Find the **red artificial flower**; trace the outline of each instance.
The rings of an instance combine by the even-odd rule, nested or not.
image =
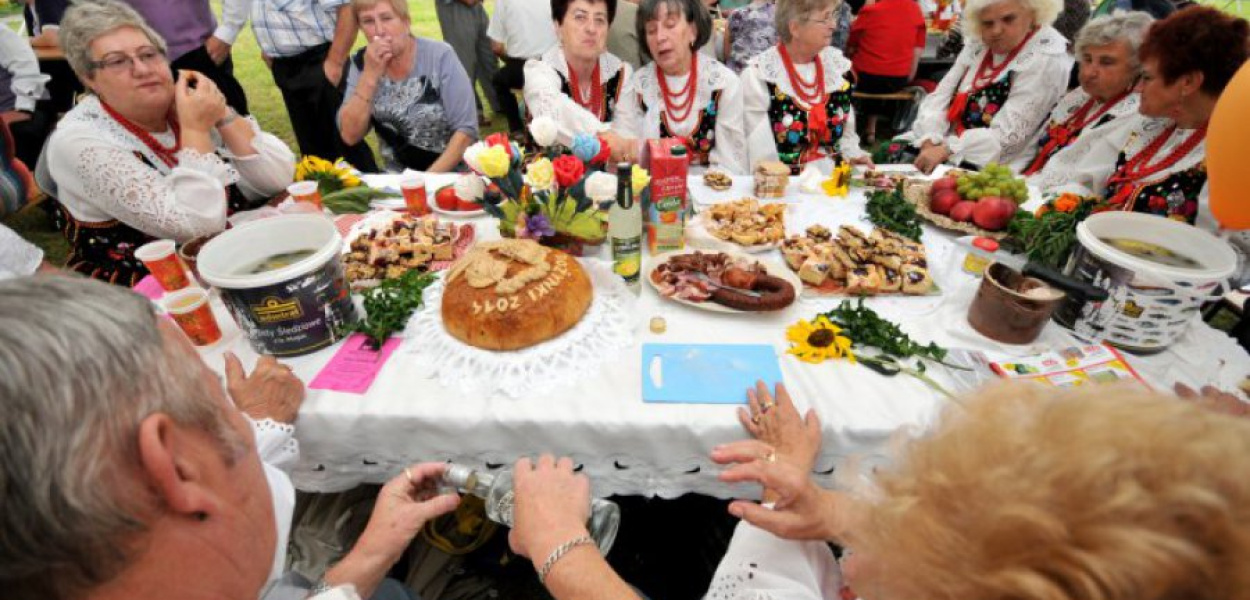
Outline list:
[[[609,160],[611,156],[611,147],[607,140],[601,136],[597,136],[600,146],[600,150],[598,154],[590,160],[591,164],[606,164]]]
[[[570,155],[564,155],[555,159],[552,164],[557,182],[562,188],[567,188],[577,183],[582,177],[585,171],[583,163],[577,157]]]
[[[1150,209],[1158,211],[1165,210],[1169,207],[1165,198],[1161,196],[1152,196],[1149,200],[1148,205]]]
[[[499,132],[490,135],[485,138],[486,146],[502,146],[511,158],[512,155],[511,143],[506,133]]]
[[[999,105],[992,103],[987,104],[984,110],[985,113],[991,115],[995,114],[999,109]]]

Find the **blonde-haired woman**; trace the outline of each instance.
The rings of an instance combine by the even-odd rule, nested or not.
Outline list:
[[[712,459],[733,464],[720,478],[727,482],[759,482],[777,494],[774,510],[741,500],[730,505],[730,512],[743,518],[706,598],[755,598],[754,592],[767,588],[771,597],[839,598],[838,568],[825,543],[832,540],[848,549],[841,572],[854,595],[867,600],[972,599],[1120,600],[1250,599],[1250,470],[1250,421],[1137,388],[1096,386],[1065,390],[1018,383],[992,387],[947,408],[934,430],[904,446],[892,466],[878,469],[846,492],[819,489],[783,447],[754,440],[719,447]],[[753,403],[761,428],[785,427],[803,437],[792,409],[787,421],[778,420],[785,404]]]
[[[1067,40],[1051,26],[1062,8],[1061,0],[968,0],[963,13],[962,29],[967,43],[934,93],[922,102],[911,131],[898,138],[889,150],[888,162],[914,161],[916,167],[927,173],[943,163],[983,166],[992,162],[1009,164],[1034,151],[1030,143],[1066,90],[1073,60],[1067,52]]]
[[[840,158],[856,164],[872,164],[868,154],[860,148],[851,101],[853,86],[851,62],[831,44],[841,0],[778,0],[774,11],[779,43],[755,57],[741,74],[749,162],[751,167],[764,160],[781,160],[796,174],[809,163]]]

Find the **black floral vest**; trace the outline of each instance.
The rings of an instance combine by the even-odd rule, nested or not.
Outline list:
[[[1129,182],[1119,185],[1110,185],[1106,191],[1106,198],[1113,198],[1121,189],[1122,185],[1134,185],[1133,190],[1127,201],[1113,209],[1133,211],[1167,217],[1194,224],[1197,216],[1200,194],[1207,181],[1207,172],[1204,161],[1192,167],[1172,173],[1162,180],[1139,185]],[[1117,159],[1116,170],[1122,168],[1129,158],[1122,150]]]
[[[604,108],[602,123],[609,123],[613,120],[615,109],[619,99],[619,95],[622,83],[624,71],[624,65],[607,81],[603,84]],[[561,80],[561,92],[571,98],[573,97],[567,76],[563,73],[557,72]]]
[[[802,155],[810,146],[807,123],[808,119],[808,111],[799,106],[791,96],[785,93],[775,83],[767,83],[770,99],[768,113],[769,121],[772,127],[779,159],[790,166],[792,174],[798,174],[803,166],[801,162]],[[848,72],[842,76],[846,84],[842,89],[829,93],[825,106],[828,123],[829,138],[822,148],[831,155],[838,154],[839,145],[851,113],[851,97],[854,86],[850,83],[852,75]]]
[[[1009,71],[1006,76],[968,97],[968,103],[961,118],[961,125],[965,130],[989,127],[992,123],[994,117],[1000,110],[1009,97],[1015,73]]]
[[[659,138],[677,137],[685,139],[689,153],[691,165],[710,165],[710,152],[716,145],[715,132],[717,122],[719,102],[722,90],[716,90],[712,95],[706,106],[699,111],[698,118],[694,129],[689,136],[681,136],[674,133],[669,127],[667,113],[661,110]],[[646,104],[640,99],[640,103],[646,111]]]

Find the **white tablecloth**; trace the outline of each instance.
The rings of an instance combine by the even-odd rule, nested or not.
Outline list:
[[[729,487],[715,479],[719,469],[706,457],[713,446],[745,437],[732,405],[644,404],[641,399],[641,351],[637,345],[578,381],[539,398],[465,397],[429,378],[401,346],[364,396],[310,389],[296,426],[302,456],[292,475],[297,488],[309,491],[339,491],[364,482],[383,482],[411,462],[449,460],[474,466],[510,464],[519,456],[548,452],[571,456],[584,466],[598,495],[629,494],[673,497],[692,492],[724,497],[749,495],[754,491]],[[824,442],[817,470],[830,471],[840,460],[852,456],[872,462],[886,460],[892,440],[924,428],[946,403],[938,394],[906,375],[890,378],[840,360],[810,366],[784,354],[786,326],[837,305],[838,298],[803,297],[788,309],[772,314],[734,315],[713,313],[671,303],[644,283],[633,319],[639,343],[768,343],[776,348],[785,382],[801,411],[814,406],[822,420]],[[978,281],[960,270],[963,253],[955,248],[951,235],[926,226],[924,238],[941,296],[871,299],[868,305],[898,323],[918,341],[986,351],[994,358],[1031,354],[1076,343],[1067,331],[1050,322],[1038,342],[1026,348],[1006,348],[977,335],[966,323],[966,310]],[[1233,388],[1250,370],[1250,357],[1232,339],[1198,321],[1172,350],[1150,357],[1128,357],[1132,365],[1156,389],[1170,389],[1175,381]],[[793,195],[786,229],[794,234],[817,222],[831,227],[850,222],[870,231],[871,225],[862,220],[865,198],[854,189],[850,198]],[[225,342],[204,352],[211,366],[221,369],[220,352],[229,347],[250,365],[255,356],[241,336],[231,330]],[[338,346],[285,362],[306,382],[312,380]],[[740,177],[733,191],[714,195],[692,177],[691,192],[701,202],[746,196],[750,180]],[[494,221],[487,216],[474,219],[481,240],[497,237]],[[647,326],[654,315],[666,318],[667,332],[656,335]],[[783,268],[779,252],[760,255]],[[952,385],[943,373],[930,371],[937,380]],[[446,178],[433,176],[431,185],[446,183]],[[403,344],[420,344],[421,339],[406,339]]]

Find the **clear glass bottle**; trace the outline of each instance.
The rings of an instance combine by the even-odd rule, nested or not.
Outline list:
[[[641,208],[634,198],[632,191],[632,163],[622,162],[617,165],[618,188],[616,200],[609,211],[609,225],[608,234],[612,255],[614,271],[624,279],[626,284],[631,290],[638,291],[639,287],[642,262],[642,219]]]
[[[514,506],[513,473],[511,468],[502,469],[494,474],[460,465],[448,464],[443,479],[444,484],[454,488],[462,494],[469,494],[483,499],[488,519],[508,527],[512,527]],[[609,500],[592,497],[590,505],[591,513],[586,527],[603,555],[607,555],[615,540],[620,524],[620,510],[617,504]]]

